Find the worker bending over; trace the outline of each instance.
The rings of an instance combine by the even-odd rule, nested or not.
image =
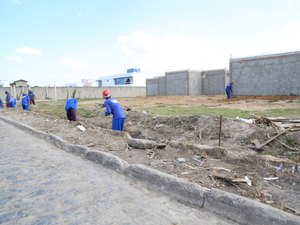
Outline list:
[[[111,114],[113,115],[112,124],[112,130],[123,131],[124,127],[124,124],[126,117],[125,113],[121,106],[117,100],[118,99],[111,98],[111,94],[109,90],[104,90],[103,93],[103,98],[105,98],[104,106],[106,107],[105,115],[107,116]]]

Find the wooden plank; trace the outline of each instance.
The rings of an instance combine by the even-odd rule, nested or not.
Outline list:
[[[295,127],[291,127],[287,129],[278,134],[265,142],[257,146],[254,147],[257,149],[262,149],[262,147],[263,147],[277,138],[283,134],[287,132],[291,129]]]

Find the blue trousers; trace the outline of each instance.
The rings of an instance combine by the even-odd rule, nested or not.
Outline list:
[[[230,99],[230,90],[226,90],[226,94],[228,99]]]
[[[10,102],[10,106],[11,108],[15,108],[16,104],[14,102]]]
[[[27,104],[22,104],[23,111],[24,110],[29,111],[29,105]]]
[[[124,127],[125,118],[120,118],[118,119],[113,119],[112,122],[112,130],[123,131]]]
[[[67,111],[67,117],[69,121],[76,121],[76,110],[72,108],[69,108]]]

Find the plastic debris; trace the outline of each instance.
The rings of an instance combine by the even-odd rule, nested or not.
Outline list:
[[[176,161],[180,163],[186,162],[187,161],[183,158],[176,158]]]
[[[81,130],[83,132],[87,129],[83,126],[82,125],[78,125],[77,128]]]
[[[238,121],[250,124],[253,124],[254,122],[254,120],[252,119],[247,119],[236,117],[235,120]]]
[[[280,178],[276,177],[265,177],[267,178],[262,178],[267,181],[278,180]]]
[[[245,180],[248,185],[251,186],[252,184],[250,179],[246,176],[245,175]]]

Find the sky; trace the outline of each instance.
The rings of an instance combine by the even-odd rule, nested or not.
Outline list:
[[[63,86],[70,83],[77,83],[84,79],[96,79],[102,76],[106,76],[125,73],[128,68],[140,68],[143,75],[147,78],[164,76],[165,72],[188,69],[192,70],[229,69],[229,58],[235,58],[294,51],[300,51],[300,0],[104,0],[0,0],[0,80],[12,82],[19,79],[27,80],[31,86]]]

